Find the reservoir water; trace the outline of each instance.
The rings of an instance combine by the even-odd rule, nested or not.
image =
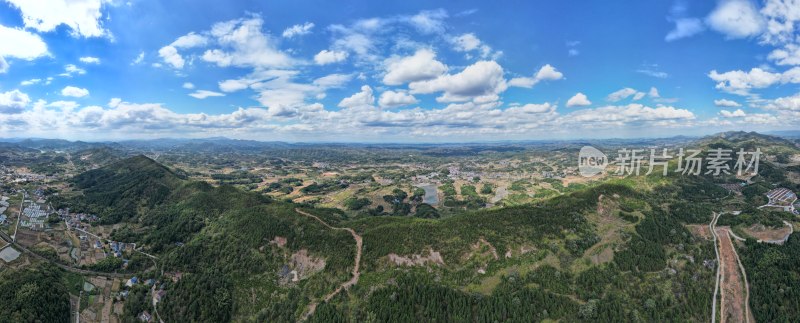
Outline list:
[[[436,206],[439,202],[437,188],[436,184],[426,183],[416,185],[416,187],[422,188],[426,192],[423,198],[423,202],[431,205]]]

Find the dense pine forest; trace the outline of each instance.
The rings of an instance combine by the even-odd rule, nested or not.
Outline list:
[[[800,233],[793,233],[784,246],[759,243],[749,239],[740,254],[747,271],[751,293],[751,307],[756,320],[760,322],[795,322],[800,315]]]
[[[55,266],[44,264],[17,270],[7,270],[0,272],[0,312],[0,322],[70,322],[70,307],[68,289],[63,271]]]

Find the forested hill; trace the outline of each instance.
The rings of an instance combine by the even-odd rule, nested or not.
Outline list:
[[[788,153],[795,153],[800,152],[800,148],[792,141],[784,138],[762,134],[754,132],[734,131],[729,132],[725,132],[701,138],[697,142],[698,145],[713,148],[737,149],[742,148],[748,151],[754,151],[758,147],[762,152],[775,154],[778,155]]]
[[[176,282],[162,276],[159,271],[140,272],[136,275],[143,279],[153,278],[162,281],[167,295],[159,305],[158,312],[167,322],[223,322],[234,321],[283,322],[295,320],[308,306],[312,299],[320,299],[350,278],[355,258],[355,239],[345,231],[330,229],[314,219],[298,214],[294,209],[303,205],[274,200],[255,192],[247,192],[228,185],[214,187],[204,182],[185,180],[169,169],[142,155],[82,174],[73,180],[76,187],[83,190],[84,195],[70,199],[65,202],[103,210],[104,221],[131,219],[112,232],[111,238],[118,241],[134,242],[147,252],[158,256],[159,267],[165,272],[181,272],[182,278]],[[134,287],[125,304],[125,321],[132,321],[144,310],[152,310],[147,287]],[[327,219],[340,214],[332,210],[325,210]],[[124,213],[127,209],[133,211],[138,209],[139,213]]]
[[[67,201],[67,205],[72,207],[74,211],[82,211],[99,215],[103,223],[114,223],[135,218],[145,210],[150,209],[163,202],[171,193],[185,182],[184,178],[168,168],[147,157],[140,155],[110,164],[101,168],[91,170],[74,177],[71,181],[75,187],[81,190],[83,194]]]
[[[0,322],[68,322],[71,316],[69,295],[64,276],[65,272],[55,266],[44,263],[40,263],[21,269],[7,269],[0,272],[0,312]]]

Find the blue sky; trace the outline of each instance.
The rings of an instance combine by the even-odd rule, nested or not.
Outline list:
[[[400,2],[348,1],[342,4],[329,1],[213,1],[3,0],[0,9],[0,137],[40,137],[95,140],[139,138],[223,136],[261,140],[426,142],[697,135],[726,130],[800,130],[800,38],[797,29],[800,18],[800,2],[787,0],[747,1],[500,1],[404,1]]]

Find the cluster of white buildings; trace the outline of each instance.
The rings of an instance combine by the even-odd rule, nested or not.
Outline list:
[[[769,200],[768,204],[762,206],[759,208],[768,207],[775,207],[782,208],[784,211],[791,212],[796,215],[800,215],[800,211],[796,210],[795,204],[798,200],[797,195],[792,191],[786,188],[777,188],[765,193]]]
[[[7,210],[9,206],[8,197],[4,196],[0,196],[0,225],[4,224],[7,220],[7,216],[5,215],[5,211]]]
[[[25,173],[17,172],[14,177],[14,182],[19,183],[33,181],[42,181],[48,178],[46,175],[37,174],[33,173]]]
[[[51,212],[47,209],[50,207],[41,208],[43,207],[39,204],[30,202],[28,206],[23,208],[22,215],[28,218],[23,218],[21,222],[20,221],[20,226],[33,229],[44,229],[47,218]]]
[[[65,209],[58,209],[57,214],[67,223],[68,227],[73,228],[84,230],[88,230],[89,226],[86,222],[95,222],[100,219],[96,215],[83,213],[70,213],[69,208]]]

